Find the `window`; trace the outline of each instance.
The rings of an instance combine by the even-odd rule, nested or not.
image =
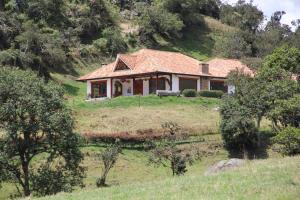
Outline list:
[[[155,94],[156,92],[156,79],[150,79],[149,82],[149,93],[151,94]],[[166,89],[165,78],[160,78],[159,77],[158,82],[157,90],[164,90]]]
[[[96,98],[107,97],[107,81],[101,81],[97,82],[92,82],[91,84],[92,94],[92,98]]]
[[[179,81],[179,87],[180,91],[182,91],[186,89],[193,89],[197,91],[197,79],[196,79],[180,78]]]
[[[209,89],[214,90],[220,90],[226,92],[227,92],[228,88],[225,84],[225,83],[224,81],[212,80],[211,79],[210,86],[211,88]]]

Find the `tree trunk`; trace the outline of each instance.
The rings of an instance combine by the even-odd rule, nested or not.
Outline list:
[[[30,193],[29,178],[29,167],[27,162],[23,162],[22,165],[22,167],[24,175],[24,183],[23,187],[24,195],[27,196],[25,197],[30,196],[31,192]]]
[[[257,133],[258,144],[259,148],[261,145],[261,141],[260,132],[259,132],[261,124],[262,118],[263,117],[259,116],[257,118],[257,128],[258,132]]]

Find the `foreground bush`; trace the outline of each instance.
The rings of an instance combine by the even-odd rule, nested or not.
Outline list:
[[[197,95],[197,94],[196,90],[192,89],[185,89],[185,91],[184,89],[182,93],[184,97],[196,97]]]
[[[224,92],[220,90],[209,90],[205,91],[201,91],[197,94],[202,97],[215,98],[222,98],[222,97],[224,94]]]
[[[277,150],[283,155],[291,156],[293,155],[300,154],[300,129],[298,128],[290,127],[290,126],[279,132],[273,139],[273,140],[276,150]]]

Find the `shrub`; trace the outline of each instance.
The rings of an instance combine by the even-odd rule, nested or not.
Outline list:
[[[293,155],[300,154],[300,129],[298,128],[291,127],[289,126],[280,132],[273,138],[273,142],[275,146],[275,147],[282,155],[286,155],[290,156]]]
[[[197,94],[196,90],[192,89],[185,89],[184,91],[183,89],[182,95],[183,93],[184,97],[196,97],[197,95]]]
[[[201,91],[197,94],[202,97],[217,98],[221,98],[224,94],[224,92],[220,90],[212,90],[208,91]]]
[[[141,130],[137,131],[137,133],[130,132],[126,132],[106,133],[85,133],[84,136],[87,142],[96,143],[109,143],[113,144],[116,140],[118,140],[124,144],[142,144],[150,140],[159,140],[165,137],[164,133],[160,130],[154,130],[150,129],[148,130]]]
[[[221,118],[220,130],[225,147],[229,152],[232,156],[245,157],[249,157],[251,152],[256,149],[257,145],[257,130],[254,121],[251,116],[249,109],[244,106],[240,105],[238,101],[231,97],[229,97],[224,99],[224,101],[220,108]]]
[[[100,178],[97,179],[96,183],[97,187],[101,187],[106,186],[106,179],[109,172],[114,165],[115,165],[119,155],[120,154],[122,150],[119,141],[116,141],[114,145],[112,145],[105,149],[105,151],[100,155],[101,161],[102,159],[103,165],[102,174]]]
[[[169,167],[172,171],[173,176],[178,175],[184,175],[187,171],[187,164],[193,165],[194,161],[200,159],[200,152],[196,151],[196,152],[192,151],[192,148],[189,149],[191,150],[179,148],[176,143],[176,141],[180,140],[181,136],[182,128],[178,124],[171,122],[167,122],[161,125],[167,135],[165,139],[155,144],[155,148],[151,152],[149,160],[150,163],[156,166],[160,166]]]

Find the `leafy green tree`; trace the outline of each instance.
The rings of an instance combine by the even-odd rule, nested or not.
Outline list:
[[[110,56],[115,56],[119,53],[125,52],[127,49],[127,45],[123,38],[119,29],[108,28],[104,30],[102,34],[104,39],[106,40],[106,48]]]
[[[163,7],[164,8],[170,12],[179,16],[182,21],[183,21],[185,26],[189,26],[201,23],[202,15],[207,15],[215,18],[219,18],[219,12],[220,14],[219,5],[221,4],[220,1],[216,0],[165,0],[163,1],[158,1]]]
[[[150,6],[146,8],[145,8],[142,14],[139,18],[138,22],[140,29],[140,39],[142,43],[146,44],[150,42],[150,45],[152,42],[152,44],[156,42],[154,35],[157,34],[168,37],[169,38],[178,37],[180,36],[180,32],[184,26],[182,21],[180,20],[178,16],[169,12],[165,9],[160,6]]]
[[[0,68],[0,126],[3,131],[0,141],[0,170],[5,179],[15,183],[21,187],[25,196],[29,196],[33,191],[42,194],[52,194],[61,191],[70,191],[75,185],[82,185],[82,180],[84,173],[84,169],[80,166],[83,156],[79,148],[79,136],[73,133],[74,123],[69,111],[66,108],[63,102],[63,89],[59,86],[51,82],[46,83],[31,72],[8,68]],[[56,186],[56,180],[53,179],[59,176],[62,182],[60,186]],[[53,191],[44,191],[41,187],[55,188]],[[67,189],[61,185],[67,186]]]
[[[292,73],[300,74],[300,51],[298,48],[290,47],[286,45],[283,46],[278,48],[274,50],[274,52],[270,55],[266,57],[264,65],[271,68],[274,67],[279,67],[282,69],[283,69]]]
[[[16,44],[19,48],[19,52],[20,67],[26,68],[30,68],[38,72],[40,76],[45,76],[43,77],[49,78],[49,71],[58,68],[62,69],[65,64],[67,63],[67,59],[65,53],[62,48],[62,43],[61,39],[56,31],[52,30],[47,30],[51,33],[45,33],[36,25],[30,21],[29,21],[23,25],[23,29],[24,29],[22,33],[16,37]]]
[[[0,50],[3,50],[11,47],[12,44],[15,37],[19,34],[21,27],[20,22],[17,20],[15,15],[8,15],[8,13],[4,12],[0,12]]]
[[[240,59],[244,57],[246,57],[251,56],[252,52],[251,50],[251,46],[243,37],[240,31],[237,32],[233,33],[227,33],[223,39],[217,42],[216,47],[216,53],[221,55],[227,58]]]
[[[233,6],[228,4],[224,4],[221,6],[220,13],[220,18],[222,22],[239,28],[244,31],[247,31],[253,34],[257,31],[260,25],[263,21],[264,19],[264,15],[262,11],[257,8],[257,6],[253,5],[253,3],[251,0],[249,3],[244,0],[240,0]]]
[[[65,12],[66,6],[66,1],[62,0],[51,0],[53,1],[45,0],[29,0],[28,3],[28,7],[26,10],[27,15],[28,14],[29,18],[33,19],[36,22],[43,20],[44,21],[49,25],[52,27],[62,27],[66,22]]]
[[[298,128],[300,128],[300,95],[298,94],[286,100],[285,99],[277,100],[274,107],[268,115],[269,118],[273,121],[275,126],[276,125],[279,129],[281,126],[285,127],[290,126]]]
[[[272,53],[277,47],[281,46],[286,43],[291,39],[292,33],[291,29],[288,25],[284,24],[281,23],[282,16],[286,14],[284,11],[276,11],[272,16],[270,21],[267,24],[265,28],[259,31],[258,31],[256,39],[254,42],[254,45],[257,50],[256,55],[262,57],[264,57]]]

